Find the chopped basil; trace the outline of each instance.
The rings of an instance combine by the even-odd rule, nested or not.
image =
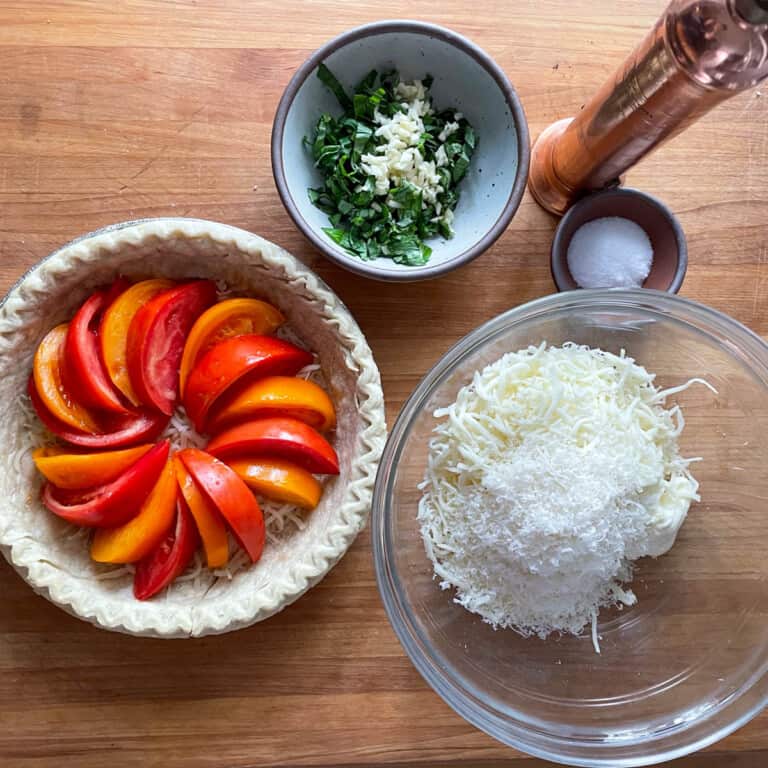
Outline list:
[[[388,140],[375,134],[382,121],[408,109],[408,101],[395,92],[401,79],[396,72],[379,73],[375,70],[368,72],[350,97],[330,70],[322,63],[316,75],[336,97],[343,110],[339,118],[327,113],[321,115],[311,136],[303,140],[324,180],[322,187],[307,190],[310,202],[329,216],[330,226],[323,230],[329,238],[352,254],[366,260],[388,257],[399,263],[414,266],[426,264],[433,250],[423,240],[439,236],[452,238],[452,213],[459,199],[457,186],[468,170],[477,142],[476,134],[467,121],[452,110],[419,115],[423,128],[409,144],[423,161],[434,164],[433,171],[438,177],[422,188],[398,173],[391,178],[386,190],[376,188],[376,177],[366,171],[364,156],[382,154],[376,150]],[[428,91],[433,79],[427,75],[421,83]]]
[[[321,63],[318,68],[318,77],[334,94],[341,105],[346,110],[352,105],[343,87],[331,71],[327,68],[325,64]]]

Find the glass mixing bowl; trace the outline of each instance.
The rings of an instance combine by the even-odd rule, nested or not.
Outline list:
[[[728,316],[676,296],[650,290],[572,291],[543,298],[507,312],[475,330],[453,347],[425,377],[403,408],[386,445],[374,492],[372,526],[377,579],[389,618],[408,655],[429,684],[464,718],[506,744],[548,759],[581,766],[641,766],[667,760],[701,748],[725,736],[757,714],[768,700],[768,608],[766,540],[768,533],[768,345]],[[588,628],[581,637],[523,638],[511,630],[495,630],[453,602],[453,591],[442,591],[425,553],[416,514],[436,408],[450,404],[475,371],[505,354],[544,341],[554,346],[570,341],[617,353],[622,349],[653,373],[662,389],[702,376],[717,389],[717,395],[698,385],[666,400],[681,404],[687,424],[680,440],[681,454],[704,459],[691,467],[700,484],[701,502],[692,506],[673,549],[662,557],[639,559],[632,584],[639,601],[630,608],[600,612],[598,624],[602,653],[595,654]]]

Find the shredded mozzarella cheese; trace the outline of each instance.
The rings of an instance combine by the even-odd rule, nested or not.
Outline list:
[[[545,344],[509,354],[475,374],[472,383],[461,390],[453,404],[434,413],[443,420],[434,430],[418,514],[425,548],[444,589],[455,588],[455,601],[496,627],[510,627],[525,636],[536,635],[543,638],[553,632],[578,634],[591,622],[594,647],[599,651],[596,616],[602,606],[634,604],[636,595],[621,585],[631,578],[632,561],[643,556],[658,556],[670,548],[693,500],[698,500],[698,485],[678,451],[677,438],[684,424],[679,407],[664,410],[663,396],[683,388],[658,392],[652,374],[627,357],[571,344],[549,348]]]

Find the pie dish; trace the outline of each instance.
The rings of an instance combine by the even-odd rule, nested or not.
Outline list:
[[[386,435],[383,399],[379,374],[366,340],[346,307],[316,275],[281,248],[255,235],[233,227],[201,220],[168,218],[118,224],[80,238],[58,250],[30,270],[9,293],[0,307],[0,401],[4,406],[0,437],[6,456],[6,471],[0,479],[0,547],[5,557],[34,590],[68,612],[105,629],[154,637],[187,637],[223,633],[248,626],[283,609],[320,580],[339,561],[367,520],[376,471]],[[127,277],[212,278],[225,289],[269,300],[284,313],[291,331],[315,352],[337,411],[335,446],[340,462],[340,476],[327,480],[320,505],[304,519],[302,527],[287,529],[270,544],[257,564],[224,577],[206,574],[184,580],[159,598],[140,603],[132,597],[132,578],[125,568],[95,564],[88,556],[87,540],[77,529],[49,514],[38,498],[41,482],[30,457],[31,449],[41,442],[41,428],[30,411],[24,392],[35,348],[49,327],[66,319],[91,290],[114,279],[119,273]]]

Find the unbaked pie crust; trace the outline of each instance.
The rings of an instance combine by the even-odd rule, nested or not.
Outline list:
[[[21,576],[39,593],[68,612],[106,629],[138,635],[172,638],[222,633],[249,626],[283,609],[319,581],[338,562],[367,521],[374,480],[386,433],[380,376],[366,340],[346,307],[312,271],[277,245],[235,227],[194,219],[156,219],[112,226],[63,246],[28,272],[10,292],[0,308],[0,444],[5,452],[6,468],[0,480],[0,550]],[[53,325],[67,320],[95,287],[110,282],[118,274],[134,277],[213,278],[231,289],[269,300],[281,309],[292,329],[318,356],[337,411],[338,423],[334,445],[340,458],[341,475],[328,481],[320,505],[306,517],[307,526],[266,547],[261,560],[232,577],[203,585],[192,581],[142,603],[132,596],[132,577],[103,578],[103,567],[90,561],[85,540],[73,534],[74,528],[48,512],[38,498],[41,481],[29,457],[30,440],[29,415],[24,406],[25,388],[37,344]]]

